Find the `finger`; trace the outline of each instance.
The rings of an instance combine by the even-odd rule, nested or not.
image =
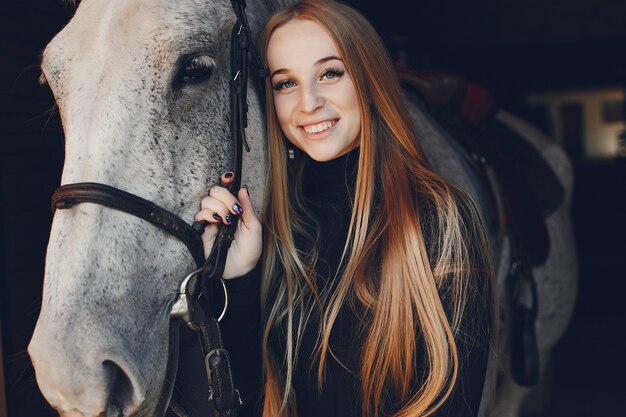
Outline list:
[[[210,209],[206,208],[198,212],[195,216],[195,221],[207,221],[210,223],[220,223],[223,221],[224,217],[214,211]]]
[[[258,219],[255,212],[250,198],[248,189],[244,187],[239,190],[238,195],[238,199],[241,205],[243,212],[241,218],[245,224],[249,226],[258,223]]]
[[[209,193],[211,197],[218,200],[227,207],[230,212],[234,215],[242,215],[242,207],[236,197],[225,188],[217,186],[215,186],[210,189]]]
[[[199,213],[203,212],[204,210],[208,210],[212,213],[206,213],[216,219],[213,213],[216,214],[221,218],[219,219],[225,223],[225,224],[229,224],[229,219],[232,223],[233,216],[230,212],[227,206],[221,201],[211,196],[207,196],[202,199],[201,205],[202,209]]]
[[[233,172],[230,171],[224,172],[221,177],[221,184],[225,186],[233,182],[235,178],[235,174]]]

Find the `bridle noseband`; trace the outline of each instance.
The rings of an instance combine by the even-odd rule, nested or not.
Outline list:
[[[241,402],[239,393],[234,386],[228,353],[224,348],[218,323],[225,313],[228,303],[226,288],[222,278],[228,250],[233,240],[237,225],[236,220],[230,225],[221,224],[210,254],[205,260],[201,235],[208,223],[204,221],[188,224],[178,216],[159,206],[138,196],[105,184],[86,182],[64,185],[58,188],[52,196],[52,209],[68,209],[78,204],[87,202],[101,205],[127,213],[151,223],[184,243],[196,262],[197,268],[184,278],[170,315],[173,319],[181,319],[192,329],[197,331],[204,356],[209,389],[209,399],[217,417],[234,417]],[[241,182],[243,148],[250,151],[245,135],[247,124],[247,88],[248,72],[252,70],[254,77],[266,77],[267,72],[253,43],[245,12],[246,0],[230,0],[237,19],[232,31],[231,44],[231,77],[230,86],[231,137],[234,145],[231,166],[236,177],[228,187],[233,194],[239,190]],[[225,295],[224,309],[218,319],[211,314],[209,290],[212,282],[221,280]],[[250,69],[248,63],[249,55],[253,59]]]
[[[198,266],[202,266],[204,262],[203,246],[200,234],[202,229],[199,224],[191,226],[178,216],[147,200],[135,195],[108,185],[90,182],[62,185],[53,193],[52,200],[53,212],[57,209],[69,209],[77,204],[86,202],[98,204],[134,215],[158,227],[177,238],[185,244]]]

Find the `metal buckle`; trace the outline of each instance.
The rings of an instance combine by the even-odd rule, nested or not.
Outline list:
[[[215,398],[215,387],[213,378],[213,374],[210,363],[210,359],[214,356],[218,355],[222,355],[229,359],[229,355],[227,350],[223,348],[217,348],[212,350],[206,355],[204,360],[207,379],[209,390],[208,400],[211,401]],[[238,389],[234,389],[236,400],[240,407],[243,403],[240,393]]]
[[[212,357],[218,355],[222,355],[228,357],[229,357],[227,350],[223,348],[216,348],[207,353],[205,357],[205,369],[206,369],[209,386],[213,386],[213,376],[211,370],[210,364],[209,362]]]

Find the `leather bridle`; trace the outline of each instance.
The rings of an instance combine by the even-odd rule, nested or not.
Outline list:
[[[205,260],[201,235],[209,222],[203,221],[190,225],[173,213],[143,198],[105,184],[86,182],[62,185],[52,195],[52,209],[67,209],[84,202],[94,203],[125,212],[151,223],[184,243],[196,262],[197,268],[184,278],[171,312],[171,317],[182,320],[193,330],[198,332],[204,357],[209,389],[208,397],[217,417],[234,417],[241,402],[239,393],[234,386],[228,352],[224,349],[222,337],[218,323],[224,315],[228,304],[226,289],[222,278],[228,250],[233,240],[237,225],[237,220],[230,225],[221,224],[210,254]],[[239,190],[241,182],[243,148],[250,150],[245,137],[245,129],[247,125],[247,83],[249,70],[256,77],[264,77],[268,75],[252,40],[245,11],[246,0],[230,0],[237,18],[231,36],[231,72],[230,91],[231,135],[233,146],[231,169],[235,175],[234,180],[228,187],[233,194]],[[218,319],[212,315],[210,290],[212,283],[221,280],[224,291],[224,309]],[[248,62],[250,55],[253,60],[249,68]]]

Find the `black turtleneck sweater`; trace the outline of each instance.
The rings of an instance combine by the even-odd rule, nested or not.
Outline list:
[[[348,306],[341,310],[332,330],[330,340],[331,348],[341,362],[329,355],[326,365],[325,383],[320,394],[317,383],[317,361],[312,350],[316,340],[319,315],[314,313],[308,322],[299,352],[293,382],[299,417],[360,417],[361,398],[358,365],[363,335],[358,332],[360,320]],[[335,277],[347,235],[356,176],[356,165],[359,150],[357,149],[334,160],[320,163],[307,157],[302,186],[305,203],[319,229],[317,273],[316,283],[319,291],[332,291],[341,275]],[[260,399],[262,395],[261,356],[261,323],[258,296],[261,268],[257,266],[254,270],[242,277],[227,281],[230,303],[222,327],[226,347],[230,352],[235,381],[245,401],[239,416],[260,416]],[[488,336],[490,304],[482,300],[470,299],[461,331],[469,337],[457,340],[461,365],[456,385],[452,394],[433,416],[440,417],[448,416],[463,417],[477,416],[485,377],[489,348]],[[422,222],[426,244],[432,260],[436,249],[429,244],[432,233],[427,222]],[[393,399],[386,399],[390,411],[394,410]],[[424,355],[421,343],[417,340],[419,356]],[[422,359],[415,369],[424,369],[424,364]],[[445,304],[445,296],[441,296],[448,313],[450,307]],[[429,215],[419,210],[422,219]],[[465,216],[461,206],[461,215]]]

